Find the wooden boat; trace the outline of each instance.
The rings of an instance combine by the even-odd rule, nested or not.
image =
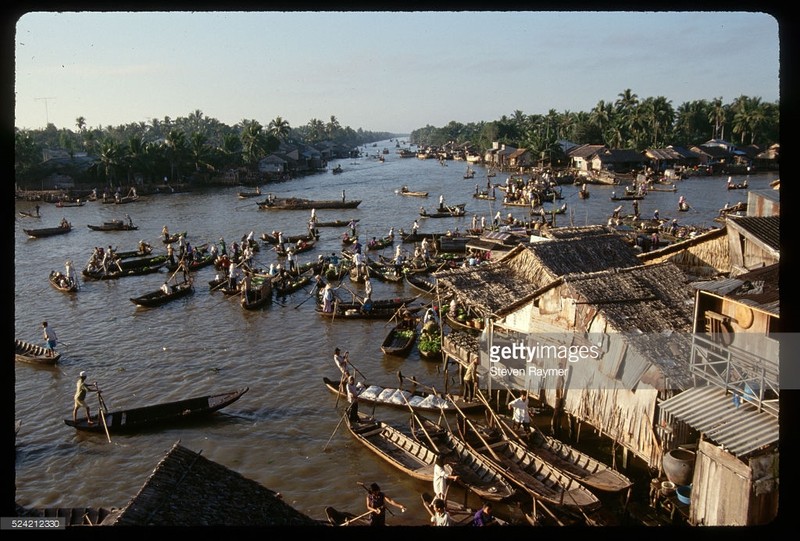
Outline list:
[[[61,355],[58,351],[51,355],[52,351],[44,347],[19,339],[15,339],[15,360],[18,361],[36,365],[53,365],[57,363]]]
[[[60,291],[70,293],[77,292],[79,288],[78,282],[70,283],[65,274],[54,270],[50,272],[48,280],[51,285],[56,289]]]
[[[391,328],[387,334],[380,347],[382,352],[387,355],[391,355],[403,357],[409,354],[416,340],[417,334],[417,327],[411,328],[407,325],[401,323]]]
[[[429,192],[414,191],[409,190],[405,185],[402,188],[396,191],[397,194],[406,196],[423,197],[428,197]]]
[[[545,435],[539,430],[534,430],[526,437],[527,449],[541,459],[587,487],[606,492],[614,493],[627,489],[632,486],[632,482],[628,477],[586,454],[552,437]]]
[[[311,250],[315,247],[315,241],[298,241],[298,243],[291,244],[289,249],[296,254],[307,252]],[[281,245],[276,244],[274,247],[275,252],[279,258],[285,257],[288,255],[288,251]]]
[[[17,212],[20,217],[29,218],[41,218],[41,216],[31,211],[25,211],[21,210]]]
[[[414,431],[416,439],[428,446],[435,447],[436,452],[445,453],[445,462],[453,467],[453,474],[458,476],[457,483],[485,500],[496,501],[507,500],[516,494],[516,490],[500,468],[479,453],[475,451],[453,433],[428,419],[415,416],[417,423]]]
[[[111,523],[118,517],[121,509],[112,507],[68,507],[24,508],[17,505],[14,517],[20,517],[38,519],[45,519],[64,518],[63,523],[66,527],[89,526],[99,526]],[[108,522],[104,524],[107,519]]]
[[[590,196],[590,192],[586,189],[581,189],[578,191],[578,195],[580,199],[588,199]]]
[[[312,200],[300,198],[276,198],[271,200],[267,200],[258,203],[259,208],[273,210],[334,209],[348,209],[357,208],[362,200],[352,200],[348,201],[340,200]]]
[[[393,245],[394,243],[394,235],[388,236],[387,236],[367,242],[366,249],[372,251],[376,250],[380,250]]]
[[[619,196],[613,195],[609,198],[613,201],[621,201],[636,200],[640,200],[644,199],[645,195],[631,195],[625,194],[627,195]]]
[[[474,424],[467,422],[472,429],[467,441],[453,436],[453,440],[461,442],[482,455],[488,461],[503,472],[509,480],[528,492],[534,499],[543,501],[549,504],[588,511],[597,510],[601,505],[600,500],[582,484],[529,450],[526,446],[495,431],[479,436]]]
[[[732,213],[738,213],[746,211],[748,206],[746,202],[739,202],[731,206],[727,206],[727,205],[719,210],[719,215],[722,216]]]
[[[76,424],[72,418],[64,419],[64,423],[78,430],[103,433],[106,426],[110,433],[129,433],[158,427],[184,423],[205,417],[233,403],[249,390],[249,386],[234,391],[180,400],[176,401],[109,412],[104,412],[105,424],[97,414],[93,423],[89,424],[86,418],[79,418]]]
[[[168,262],[167,256],[162,254],[154,256],[152,255],[122,259],[120,260],[119,265],[123,270],[126,270],[155,265]],[[109,269],[117,269],[116,265],[112,263]]]
[[[105,222],[101,225],[95,225],[87,224],[88,228],[95,231],[121,231],[138,230],[138,226],[133,225],[129,223],[126,223],[121,220],[116,220],[109,222]]]
[[[317,240],[320,236],[311,234],[303,234],[301,235],[291,235],[289,236],[283,235],[282,239],[284,243],[295,243],[299,241],[304,241],[309,242]],[[278,243],[278,236],[277,232],[273,232],[273,234],[262,233],[261,238],[266,244],[277,245]]]
[[[152,248],[149,244],[145,244],[142,249],[131,250],[125,251],[116,251],[115,254],[121,259],[128,259],[141,257],[146,256],[152,254]]]
[[[379,457],[412,478],[429,483],[433,481],[433,471],[437,455],[435,451],[390,424],[377,420],[363,413],[359,413],[358,423],[348,423],[349,430],[354,438]]]
[[[261,279],[257,281],[254,278],[254,284],[249,293],[245,293],[242,289],[241,294],[240,304],[244,310],[256,310],[268,304],[272,299],[272,284],[270,279]]]
[[[260,197],[262,194],[260,190],[261,189],[258,189],[254,191],[241,191],[237,193],[238,198],[243,199],[251,198],[256,197]]]
[[[444,322],[452,329],[456,331],[463,331],[468,332],[474,334],[479,333],[481,329],[476,328],[469,325],[467,323],[471,318],[468,314],[463,321],[462,321],[455,317],[453,317],[448,310],[444,315]]]
[[[443,397],[432,389],[430,392],[417,389],[415,383],[410,391],[399,388],[386,387],[375,385],[371,385],[362,391],[358,398],[360,402],[372,405],[383,405],[398,408],[404,408],[408,410],[409,406],[415,411],[422,411],[439,412],[443,410],[447,412],[455,412],[459,409],[466,412],[481,411],[484,407],[483,403],[477,401],[467,402],[459,395],[450,395]],[[346,399],[346,391],[339,389],[339,382],[323,376],[323,380],[328,390]],[[400,375],[401,379],[416,382],[413,378],[408,378]]]
[[[407,306],[417,300],[419,296],[415,296],[411,297],[398,297],[383,299],[376,299],[372,300],[372,308],[384,309],[391,309],[395,311],[399,310],[403,305]],[[361,309],[364,301],[356,297],[351,301],[347,301],[337,298],[335,300],[338,307],[344,310],[355,309]]]
[[[340,511],[328,505],[325,509],[326,517],[329,523],[334,526],[369,526],[369,518],[363,515],[355,515],[349,512]]]
[[[340,164],[338,165],[332,169],[332,173],[335,174],[339,174],[343,171],[341,166]]]
[[[473,194],[473,198],[483,200],[489,200],[493,201],[496,200],[496,196],[492,195],[491,195],[485,191],[481,191]]]
[[[307,275],[293,276],[289,275],[290,277],[289,281],[284,284],[277,280],[273,280],[272,287],[275,292],[276,296],[282,297],[290,294],[305,286],[310,282],[312,278],[310,275],[306,274]]]
[[[653,184],[648,187],[648,191],[655,192],[676,192],[677,188],[675,184],[670,185],[658,184]]]
[[[66,201],[62,200],[55,203],[55,206],[60,208],[71,207],[80,207],[85,205],[85,202],[80,200],[74,201]]]
[[[65,225],[61,225],[53,227],[34,229],[22,229],[30,238],[41,238],[69,233],[72,229],[72,225],[68,223]]]
[[[377,319],[388,320],[395,316],[397,309],[393,307],[386,308],[384,307],[373,307],[367,310],[363,305],[354,306],[351,308],[344,309],[337,303],[335,303],[333,312],[324,312],[320,306],[317,306],[315,310],[319,315],[336,320],[353,319]],[[415,313],[422,309],[422,305],[413,307],[405,307],[410,313]]]
[[[215,262],[216,256],[209,252],[202,252],[198,258],[190,260],[187,264],[188,270],[192,272],[211,265]],[[180,263],[177,261],[174,263],[167,263],[167,270],[174,271],[178,269]]]
[[[434,218],[457,217],[461,217],[466,215],[465,206],[467,204],[458,204],[460,205],[451,206],[447,207],[447,210],[428,213],[424,208],[424,207],[420,209],[419,216],[427,218]]]
[[[135,276],[159,272],[168,262],[164,261],[155,264],[136,267],[120,270],[115,268],[111,269],[107,272],[102,269],[88,270],[90,269],[83,269],[82,273],[84,277],[91,279],[100,280],[116,279],[124,277]]]
[[[338,219],[337,220],[325,221],[317,221],[315,224],[316,227],[346,227],[353,223],[358,223],[361,219],[344,220]]]
[[[419,273],[406,273],[404,276],[406,282],[412,287],[428,295],[433,295],[436,291],[436,283],[432,280]]]
[[[186,282],[178,284],[170,285],[168,294],[161,289],[146,293],[137,297],[130,298],[130,301],[139,306],[150,307],[159,306],[188,295],[194,292],[194,288],[190,282]]]

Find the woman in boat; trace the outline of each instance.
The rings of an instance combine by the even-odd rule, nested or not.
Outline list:
[[[434,462],[433,479],[433,483],[434,497],[438,499],[445,500],[449,488],[447,483],[450,481],[457,481],[458,476],[452,474],[452,468],[445,465],[444,454],[442,453],[438,453]]]
[[[326,313],[332,313],[333,311],[334,294],[330,283],[325,285],[322,294],[322,298],[323,304],[322,311]]]
[[[385,526],[386,502],[398,508],[404,513],[406,508],[403,505],[396,502],[382,492],[377,483],[372,483],[369,488],[366,498],[366,504],[367,510],[371,512],[370,517],[370,526]]]

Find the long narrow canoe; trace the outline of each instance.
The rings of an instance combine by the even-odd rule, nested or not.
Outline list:
[[[605,464],[582,452],[552,437],[545,435],[539,430],[534,430],[527,438],[527,447],[531,453],[555,467],[585,486],[606,492],[619,492],[632,486],[632,482],[628,477]]]
[[[269,199],[257,203],[259,208],[273,210],[293,210],[316,209],[346,209],[358,207],[362,200],[352,200],[348,201],[338,200],[312,200],[300,198],[276,198],[270,201]]]
[[[52,351],[44,347],[19,339],[15,339],[15,360],[29,364],[42,365],[55,365],[61,356],[60,352],[56,352],[51,356]]]
[[[391,328],[380,346],[383,353],[387,355],[391,355],[403,357],[409,354],[416,340],[417,332],[416,328],[409,328],[407,325],[399,324]]]
[[[69,233],[72,229],[71,223],[66,226],[61,226],[45,228],[33,229],[22,229],[30,238],[40,238],[64,234]]]
[[[368,526],[369,524],[368,518],[361,515],[356,515],[352,513],[338,510],[333,507],[329,506],[325,508],[326,517],[329,523],[334,526]]]
[[[415,429],[415,438],[429,446],[435,445],[437,451],[445,454],[445,461],[453,467],[453,474],[458,476],[457,483],[485,500],[500,501],[508,499],[516,494],[516,490],[502,470],[484,456],[471,448],[451,431],[444,428],[427,419],[421,419],[424,430]]]
[[[272,282],[268,279],[260,279],[259,281],[254,283],[250,291],[247,294],[243,289],[241,292],[240,304],[244,310],[256,310],[268,304],[272,299]]]
[[[183,283],[169,286],[169,292],[166,293],[160,289],[135,297],[129,299],[138,306],[149,307],[159,306],[169,302],[189,295],[194,292],[194,288],[190,282]]]
[[[104,413],[106,427],[110,433],[129,433],[152,428],[183,423],[207,416],[237,401],[250,387],[245,387],[234,391],[186,399],[177,401]],[[105,428],[99,415],[95,415],[93,423],[89,424],[87,418],[79,418],[76,424],[72,418],[64,419],[64,423],[79,430],[94,432],[104,432]]]
[[[565,473],[531,452],[527,447],[511,439],[503,437],[494,441],[470,437],[470,446],[498,468],[504,471],[508,479],[531,494],[534,499],[541,500],[549,504],[587,511],[597,510],[601,505],[600,500],[583,485]]]
[[[159,272],[166,264],[166,260],[162,262],[144,266],[125,269],[124,267],[122,271],[118,269],[110,270],[106,272],[101,269],[97,270],[82,269],[83,276],[90,279],[103,280],[116,279],[124,277],[141,275]]]
[[[349,430],[354,437],[371,451],[387,462],[412,478],[432,483],[434,466],[437,455],[433,450],[396,428],[384,422],[378,421],[363,413],[359,413],[359,423],[348,423]]]
[[[414,410],[436,412],[444,411],[453,412],[457,411],[454,402],[460,410],[468,412],[480,410],[485,406],[478,401],[466,403],[461,396],[455,396],[451,395],[447,398],[442,398],[436,394],[417,390],[411,391],[395,388],[372,385],[362,391],[359,397],[359,402],[372,405],[384,405],[408,410],[409,406]],[[326,387],[332,392],[346,398],[345,390],[339,388],[339,382],[323,377]]]

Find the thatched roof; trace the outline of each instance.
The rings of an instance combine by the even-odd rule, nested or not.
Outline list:
[[[633,357],[623,371],[622,379],[630,389],[640,380],[659,388],[666,383],[676,389],[685,389],[692,385],[689,367],[693,313],[693,294],[686,277],[678,267],[670,262],[594,273],[567,276],[563,278],[565,284],[572,290],[577,303],[589,305],[602,314],[611,327],[610,331],[623,333],[629,346],[639,352],[639,358],[646,362],[635,363]],[[647,363],[657,367],[657,372],[648,369]]]
[[[140,491],[127,505],[112,524],[116,526],[160,526],[185,527],[208,526],[308,526],[324,524],[296,510],[284,502],[277,493],[176,443],[155,469]]]
[[[611,234],[617,234],[615,229],[609,227],[604,225],[587,225],[589,226],[564,227],[548,228],[541,235],[553,239],[575,238],[576,237],[583,238],[591,236],[605,236]]]
[[[550,274],[555,277],[578,272],[592,272],[614,268],[624,268],[637,266],[641,264],[636,255],[635,251],[619,234],[613,233],[600,234],[593,231],[591,234],[578,236],[563,236],[559,241],[531,243],[528,247],[540,264],[548,269]]]
[[[633,249],[616,233],[610,233],[602,228],[565,228],[563,239],[522,244],[515,247],[506,254],[491,264],[445,271],[435,274],[438,285],[484,316],[498,313],[531,297],[536,291],[564,275],[636,266],[640,264]],[[586,235],[578,236],[583,231]]]
[[[617,332],[660,333],[666,330],[690,333],[692,328],[694,296],[684,273],[672,263],[665,263],[565,276],[563,281],[574,292],[577,303],[595,305]]]
[[[549,277],[544,269],[532,260],[532,254],[520,244],[500,259],[490,264],[444,271],[434,274],[438,288],[446,290],[448,294],[453,295],[463,304],[467,305],[482,316],[489,316],[501,308],[530,295],[536,290],[535,284],[542,280],[548,281]]]

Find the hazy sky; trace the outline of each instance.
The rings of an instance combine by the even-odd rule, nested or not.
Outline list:
[[[754,12],[478,12],[118,12],[26,13],[17,22],[15,40],[15,127],[42,128],[50,121],[58,128],[76,129],[76,118],[83,116],[89,128],[182,117],[197,110],[230,126],[250,118],[266,125],[279,115],[296,128],[315,118],[327,122],[333,114],[342,126],[403,134],[426,125],[440,127],[452,121],[464,123],[495,120],[519,110],[526,114],[589,111],[601,100],[613,102],[628,88],[641,99],[663,95],[676,108],[686,101],[720,98],[727,104],[742,95],[773,102],[779,99],[779,23],[772,15]]]

